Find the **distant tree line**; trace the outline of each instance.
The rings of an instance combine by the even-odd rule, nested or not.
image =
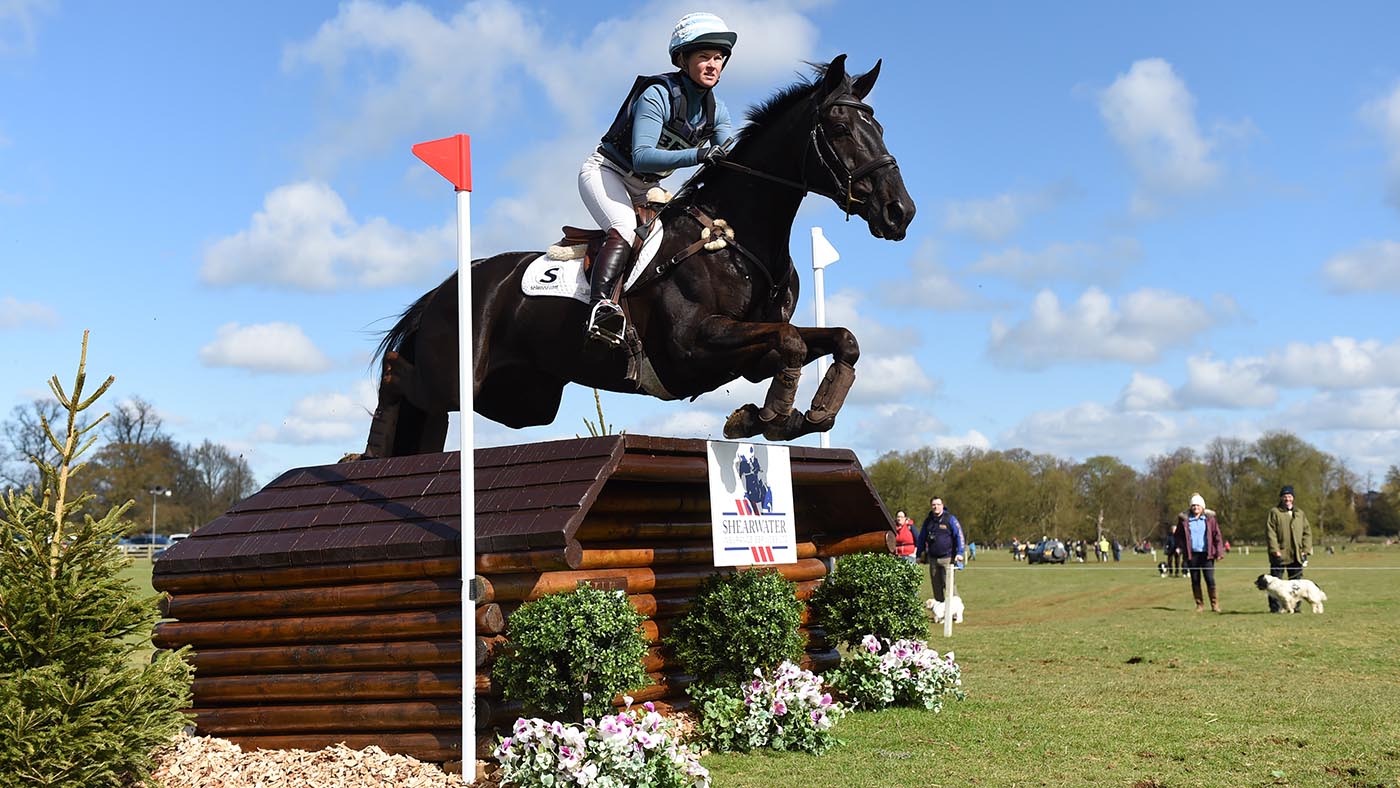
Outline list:
[[[157,530],[161,533],[189,532],[223,514],[232,504],[258,489],[253,473],[245,458],[208,439],[198,444],[179,444],[164,429],[163,423],[152,404],[138,397],[116,406],[98,427],[98,438],[85,470],[74,479],[79,492],[89,491],[98,497],[94,510],[100,512],[129,500],[136,502],[126,513],[129,534],[150,533],[153,489],[171,490],[171,496],[159,496]],[[36,486],[40,476],[29,458],[36,456],[55,462],[58,452],[46,438],[42,424],[46,421],[57,435],[64,428],[66,415],[54,399],[39,399],[15,407],[0,427],[0,490]]]
[[[1150,458],[1141,472],[1111,456],[1097,456],[1078,462],[1019,449],[996,451],[967,448],[958,451],[932,448],[884,454],[866,470],[890,512],[903,509],[918,522],[927,511],[930,496],[939,495],[968,531],[969,538],[980,543],[1006,543],[1014,538],[1035,541],[1043,536],[1065,539],[1094,539],[1101,533],[1128,546],[1148,540],[1157,546],[1193,493],[1199,492],[1216,515],[1227,540],[1255,543],[1262,539],[1265,519],[1283,484],[1293,485],[1298,506],[1310,516],[1316,532],[1332,539],[1400,534],[1400,467],[1391,466],[1379,490],[1373,488],[1373,480],[1360,478],[1341,461],[1290,433],[1277,430],[1250,442],[1235,438],[1214,438],[1201,453],[1186,447]]]

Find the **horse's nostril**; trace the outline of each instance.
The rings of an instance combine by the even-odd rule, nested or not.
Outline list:
[[[894,227],[900,227],[904,226],[906,217],[904,207],[899,200],[895,200],[887,204],[885,211],[886,218],[889,224]]]

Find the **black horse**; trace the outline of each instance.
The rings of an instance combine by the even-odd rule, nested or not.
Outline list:
[[[804,328],[789,323],[797,302],[799,282],[789,252],[791,226],[803,197],[810,191],[828,197],[849,214],[862,216],[874,237],[902,240],[916,210],[866,97],[878,77],[880,64],[862,76],[847,75],[844,55],[817,69],[815,80],[792,85],[752,111],[724,166],[710,166],[660,212],[665,238],[650,268],[622,299],[636,334],[618,349],[585,340],[588,305],[570,298],[523,295],[522,272],[540,253],[508,253],[472,262],[474,409],[485,417],[514,428],[553,423],[567,383],[670,399],[699,396],[743,376],[752,382],[773,379],[763,406],[744,405],[728,417],[723,434],[732,439],[761,435],[770,440],[785,440],[831,428],[852,384],[859,351],[855,337],[845,328]],[[410,306],[380,344],[384,373],[366,455],[383,457],[442,450],[449,411],[458,409],[457,283],[454,275]],[[805,414],[793,406],[802,367],[826,354],[835,358]],[[733,242],[713,252],[701,246],[701,234],[722,218],[734,233]]]

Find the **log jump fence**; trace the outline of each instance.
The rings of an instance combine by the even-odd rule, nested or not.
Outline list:
[[[245,747],[314,749],[345,741],[438,762],[462,760],[459,456],[453,452],[292,469],[168,551],[155,565],[153,586],[168,595],[155,639],[158,648],[193,647],[193,711],[199,734],[225,737]],[[713,573],[705,441],[622,435],[475,450],[476,588],[476,684],[479,758],[494,744],[488,731],[509,726],[522,709],[503,698],[489,671],[503,644],[508,616],[524,602],[583,583],[624,591],[635,608],[649,618],[643,632],[652,645],[643,662],[651,683],[631,694],[639,702],[651,700],[664,712],[686,708],[689,682],[661,642],[705,578]],[[893,524],[853,452],[795,446],[790,448],[799,560],[775,567],[808,598],[837,555],[893,550]],[[804,614],[805,667],[824,670],[840,661],[836,650]]]

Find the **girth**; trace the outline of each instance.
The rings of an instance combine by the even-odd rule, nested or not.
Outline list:
[[[726,245],[734,248],[748,264],[747,268],[752,268],[759,274],[768,288],[768,301],[776,301],[786,287],[792,272],[791,265],[777,281],[760,259],[744,246],[732,238],[726,238]],[[714,238],[706,238],[702,236],[667,259],[657,263],[635,284],[634,288],[661,278],[680,263],[701,251]],[[704,228],[716,232],[715,222],[695,205],[687,205],[684,210]]]

